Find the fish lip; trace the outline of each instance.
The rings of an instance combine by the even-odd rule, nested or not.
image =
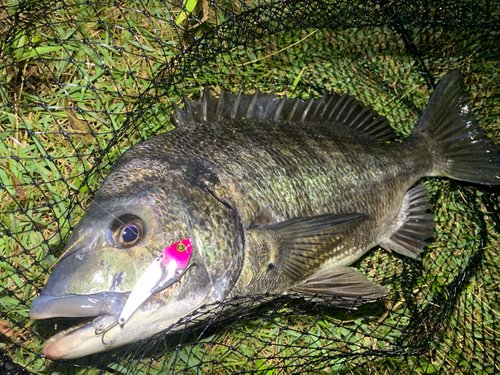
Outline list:
[[[97,333],[95,325],[96,319],[88,319],[96,317],[110,321],[117,321],[130,292],[101,292],[96,294],[82,295],[72,294],[56,296],[42,294],[42,295],[34,300],[30,309],[30,318],[34,320],[37,319],[58,318],[83,318],[84,321],[56,334],[47,340],[43,348],[43,354],[52,359],[73,358],[80,356],[81,351],[80,346],[85,347],[85,343],[95,337]],[[87,354],[84,350],[83,355]]]
[[[90,321],[86,320],[70,328],[60,332],[49,338],[45,343],[42,351],[45,356],[52,359],[68,359],[77,358],[98,352],[106,350],[103,337],[102,336],[107,329],[102,332],[98,333],[98,328],[96,328],[96,318]],[[105,320],[109,323],[117,320],[114,316],[107,315],[99,317]],[[102,343],[101,348],[95,349],[95,338],[101,336],[97,345]],[[108,329],[113,328],[113,324],[108,327]]]
[[[42,295],[34,300],[30,309],[30,318],[33,320],[60,317],[68,318],[77,317],[95,317],[105,315],[119,316],[128,297],[129,292],[124,293],[120,292],[102,292],[88,295],[73,294],[63,295],[58,296]]]
[[[42,351],[44,355],[52,359],[59,359],[64,358],[65,354],[60,348],[59,350],[60,346],[56,344],[62,339],[71,334],[76,333],[80,330],[84,330],[89,328],[92,323],[84,323],[82,322],[63,331],[59,332],[48,339],[45,343]],[[71,349],[67,344],[65,349]]]

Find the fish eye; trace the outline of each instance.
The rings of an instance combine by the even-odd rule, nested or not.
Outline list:
[[[122,239],[125,244],[129,244],[135,242],[138,238],[139,237],[138,228],[134,225],[130,225],[126,227],[125,228],[121,235]]]
[[[127,248],[135,245],[140,242],[145,235],[145,226],[143,220],[134,215],[123,215],[114,219],[110,227],[110,238],[112,243],[119,248]]]

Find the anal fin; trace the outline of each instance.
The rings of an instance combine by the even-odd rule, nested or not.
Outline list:
[[[388,251],[394,251],[398,253],[414,259],[418,259],[420,255],[428,244],[425,240],[431,238],[435,235],[434,228],[433,215],[427,212],[431,208],[427,194],[427,188],[423,184],[408,191],[405,198],[399,214],[395,221],[397,228],[394,234],[388,239],[379,245]]]
[[[315,295],[319,295],[327,297],[340,297],[328,302],[339,307],[347,307],[352,308],[367,303],[373,302],[386,296],[390,293],[389,289],[373,282],[360,272],[352,268],[345,266],[340,266],[321,271],[307,279],[304,283],[287,290],[287,294],[297,293],[305,297],[311,297]],[[321,298],[313,298],[312,300],[317,303],[325,303],[325,299]]]

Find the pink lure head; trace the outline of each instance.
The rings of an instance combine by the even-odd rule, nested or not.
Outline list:
[[[165,266],[172,262],[175,262],[177,266],[176,269],[183,269],[187,266],[191,256],[192,250],[192,243],[190,239],[186,238],[169,246],[160,254],[159,259],[161,263]]]
[[[191,239],[187,238],[173,244],[166,248],[150,265],[140,278],[133,289],[123,309],[119,318],[119,323],[122,327],[130,317],[145,300],[150,296],[168,287],[179,280],[187,269],[192,251],[192,244]]]

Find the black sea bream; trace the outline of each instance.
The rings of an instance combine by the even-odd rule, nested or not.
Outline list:
[[[418,258],[434,231],[425,186],[412,187],[422,176],[441,176],[481,184],[500,184],[500,151],[483,133],[468,109],[461,74],[454,70],[443,77],[420,119],[405,142],[391,142],[392,132],[387,120],[349,96],[328,95],[307,101],[282,99],[258,92],[252,95],[222,93],[217,100],[206,88],[203,100],[195,104],[185,99],[185,110],[175,109],[176,128],[132,147],[122,155],[104,181],[91,205],[74,230],[64,253],[40,296],[32,303],[31,316],[34,320],[56,317],[96,317],[93,322],[57,334],[45,343],[44,354],[52,358],[75,358],[121,346],[169,329],[175,323],[201,306],[234,297],[270,293],[296,293],[310,297],[315,295],[340,296],[354,305],[383,298],[389,291],[349,266],[376,245],[411,258]]]

